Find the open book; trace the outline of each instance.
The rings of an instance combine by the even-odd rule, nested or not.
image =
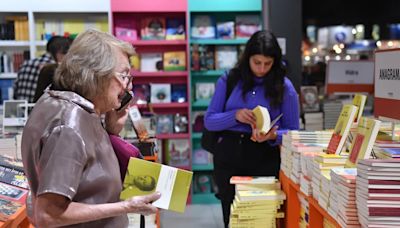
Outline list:
[[[184,212],[185,209],[193,173],[192,172],[172,167],[153,162],[135,158],[130,158],[127,171],[123,185],[123,189],[120,195],[121,200],[125,200],[134,196],[146,195],[157,191],[161,193],[161,198],[154,202],[153,205],[159,208],[180,212]]]
[[[252,110],[256,118],[256,127],[261,133],[266,134],[270,131],[270,130],[282,116],[283,114],[278,115],[275,119],[271,121],[271,118],[268,109],[262,106],[258,105]]]

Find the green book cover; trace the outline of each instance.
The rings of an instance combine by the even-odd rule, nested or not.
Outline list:
[[[159,208],[175,211],[184,213],[193,173],[192,172],[165,165],[136,158],[130,158],[126,174],[123,185],[123,189],[120,195],[121,200],[125,200],[134,196],[146,195],[157,191],[161,193],[161,198],[154,202],[153,205]]]

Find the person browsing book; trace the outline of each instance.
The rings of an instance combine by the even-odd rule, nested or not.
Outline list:
[[[253,34],[248,41],[241,57],[235,67],[220,77],[217,82],[215,92],[205,115],[205,127],[210,131],[218,131],[219,133],[213,159],[214,165],[214,175],[218,191],[216,195],[221,201],[225,226],[228,227],[230,214],[230,206],[234,198],[235,191],[234,186],[229,183],[231,176],[273,176],[278,177],[280,166],[280,152],[278,147],[282,140],[282,136],[285,132],[299,128],[299,108],[298,95],[290,80],[286,76],[286,72],[282,60],[281,50],[275,37],[270,31],[263,30]],[[263,134],[256,129],[256,118],[252,111],[258,105],[268,108],[272,120],[283,113],[281,118],[273,128],[267,133]],[[227,91],[232,90],[227,98]]]
[[[121,105],[122,98],[127,90],[131,89],[132,77],[130,73],[129,57],[135,53],[131,44],[119,40],[109,34],[90,29],[80,34],[74,41],[66,55],[55,72],[53,88],[58,90],[48,90],[40,97],[30,115],[23,132],[22,141],[22,155],[24,170],[29,182],[31,193],[27,201],[27,210],[30,220],[37,227],[128,227],[127,213],[139,213],[145,215],[156,213],[157,208],[150,204],[160,198],[160,193],[156,193],[133,197],[124,201],[120,201],[120,194],[122,190],[122,184],[119,164],[111,144],[108,134],[119,134],[128,114],[128,107],[116,112]],[[105,127],[102,123],[102,117],[105,113]]]

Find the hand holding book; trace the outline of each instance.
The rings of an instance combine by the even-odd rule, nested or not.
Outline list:
[[[135,196],[128,199],[124,201],[125,203],[125,209],[126,207],[128,213],[139,213],[143,215],[148,215],[153,214],[157,212],[157,207],[152,205],[153,202],[157,200],[161,197],[161,193],[160,192],[156,192],[151,194],[139,196]]]
[[[271,118],[269,112],[267,108],[260,106],[258,106],[252,110],[252,112],[255,116],[256,122],[252,127],[253,131],[251,140],[259,142],[263,142],[267,140],[275,140],[277,136],[276,132],[278,128],[278,126],[274,126],[279,120],[282,116],[283,114],[278,115],[275,119],[271,121]]]

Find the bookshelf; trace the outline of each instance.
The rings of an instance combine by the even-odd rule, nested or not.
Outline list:
[[[81,31],[89,27],[95,27],[103,31],[111,31],[108,23],[109,17],[110,4],[109,0],[89,0],[85,1],[73,0],[63,0],[59,1],[43,0],[22,0],[18,1],[9,1],[5,4],[0,4],[0,25],[13,19],[14,23],[12,36],[5,37],[0,34],[0,54],[7,53],[11,68],[6,71],[0,69],[0,86],[3,100],[9,99],[9,92],[16,77],[16,73],[22,61],[17,61],[15,55],[24,56],[24,59],[31,59],[37,57],[45,51],[47,41],[40,36],[43,29],[39,29],[40,25],[58,28],[59,32],[56,32],[57,35],[64,35],[64,30],[68,30],[68,28],[75,28]]]
[[[337,228],[341,227],[332,216],[329,215],[324,209],[320,207],[317,201],[311,196],[306,195],[300,191],[300,185],[296,184],[291,180],[281,171],[279,177],[282,187],[282,188],[286,195],[285,208],[285,227],[290,227],[295,225],[293,224],[299,224],[300,220],[300,202],[298,196],[300,193],[308,201],[309,205],[309,215],[308,219],[309,223],[309,227],[322,227],[325,218]]]
[[[156,138],[162,141],[162,158],[161,162],[168,165],[171,160],[169,156],[169,146],[173,140],[186,140],[190,149],[190,104],[188,100],[190,91],[189,84],[188,55],[187,0],[173,0],[169,1],[161,0],[156,0],[152,1],[144,0],[127,1],[121,0],[111,0],[112,33],[118,38],[127,41],[133,45],[138,56],[131,72],[134,77],[133,86],[148,85],[148,93],[150,97],[145,104],[138,105],[139,110],[143,113],[149,112],[155,114],[156,118],[162,115],[169,115],[180,114],[186,116],[188,121],[187,132],[177,133],[172,129],[167,133],[156,133]],[[152,98],[152,84],[158,84],[171,85],[171,95],[174,95],[174,87],[178,85],[185,89],[186,96],[184,101],[179,102],[175,101],[161,103],[151,102]],[[159,27],[168,28],[168,21],[176,20],[183,24],[185,29],[184,36],[176,39],[170,39],[165,35],[154,34],[150,29],[155,23],[163,25]],[[184,59],[186,63],[184,69],[174,70],[171,71],[164,68],[166,63],[165,56],[165,52],[183,52],[185,56],[180,59]],[[154,68],[150,68],[142,62],[143,60],[148,61],[149,57],[145,57],[155,53],[161,57],[150,64]],[[176,163],[175,167],[191,170],[191,159],[189,156],[189,165],[179,165]],[[163,66],[161,69],[156,63],[161,61]],[[157,123],[161,126],[160,121],[156,121]]]
[[[212,0],[188,0],[188,13],[189,23],[192,28],[197,16],[206,16],[211,18],[214,23],[230,21],[235,21],[237,15],[253,15],[258,16],[262,25],[262,0],[220,0],[216,1]],[[210,83],[214,84],[225,71],[222,67],[221,69],[215,67],[216,61],[212,59],[214,67],[206,67],[206,69],[193,69],[193,59],[190,57],[190,64],[191,68],[190,75],[191,97],[191,115],[194,119],[197,113],[205,112],[209,104],[211,97],[203,99],[196,95],[196,87],[201,83]],[[204,47],[212,52],[215,58],[214,49],[227,46],[237,48],[246,44],[248,38],[237,38],[235,35],[233,39],[210,38],[194,38],[191,33],[192,29],[188,29],[189,33],[190,56],[193,56],[193,50],[198,47]],[[214,195],[213,189],[211,186],[211,192],[201,193],[193,191],[192,200],[193,204],[201,204],[218,203],[219,201]],[[211,175],[213,170],[212,162],[209,164],[193,165],[194,176],[193,185],[197,184],[196,176],[201,175]],[[193,151],[197,149],[201,149],[200,140],[201,142],[201,132],[195,131],[192,127],[191,140],[192,138]],[[193,118],[192,123],[195,121]]]

